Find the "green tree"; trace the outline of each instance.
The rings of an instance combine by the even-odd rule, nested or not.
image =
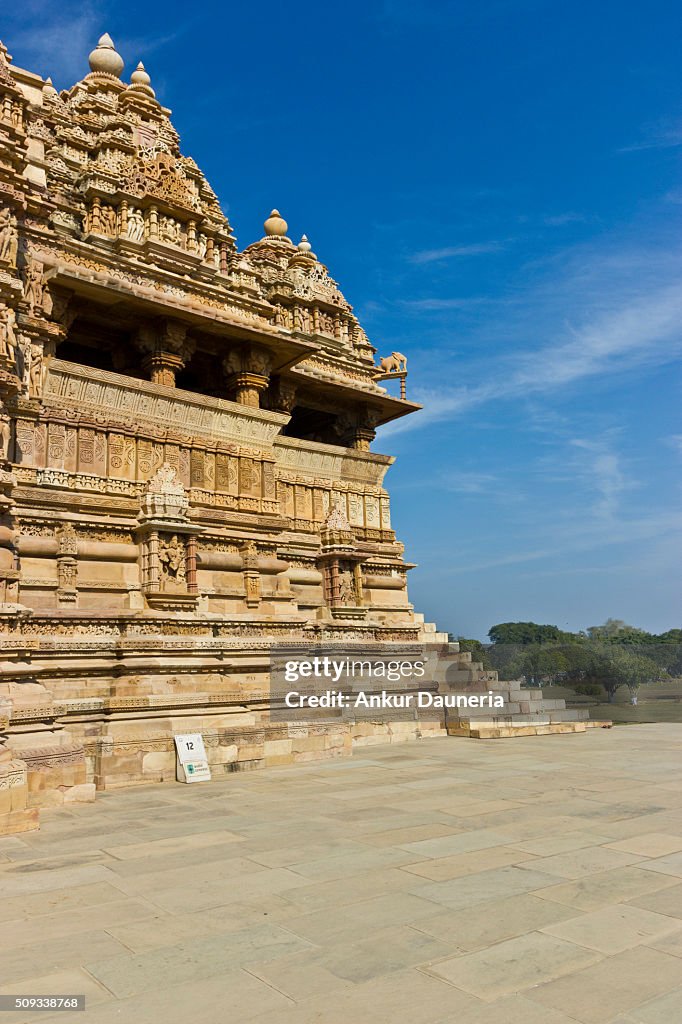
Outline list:
[[[553,642],[561,639],[564,635],[556,625],[542,625],[532,622],[507,622],[494,625],[490,628],[488,635],[492,644],[533,644]]]
[[[608,702],[613,702],[617,690],[624,685],[630,690],[631,694],[635,694],[641,685],[661,678],[663,671],[653,660],[629,649],[607,645],[595,645],[591,650],[592,663],[589,672],[592,680],[601,684],[607,692]]]
[[[557,646],[528,645],[519,649],[517,656],[510,664],[509,669],[516,677],[523,676],[531,685],[540,687],[544,684],[553,684],[565,675],[569,667],[568,660]]]
[[[647,642],[649,639],[653,639],[652,634],[628,624],[624,620],[609,618],[601,625],[588,627],[586,631],[589,639],[633,643]]]

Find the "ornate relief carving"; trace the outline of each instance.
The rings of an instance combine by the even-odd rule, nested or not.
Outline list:
[[[11,268],[16,267],[18,244],[18,237],[16,220],[8,206],[0,208],[0,262]]]
[[[188,176],[182,162],[160,147],[141,148],[137,156],[128,158],[121,163],[119,170],[122,180],[123,191],[140,197],[151,196],[186,209],[201,210],[201,204],[197,187],[193,180]]]
[[[186,563],[185,544],[174,534],[168,537],[162,535],[159,541],[159,560],[161,567],[161,590],[179,590],[184,591],[186,586]]]

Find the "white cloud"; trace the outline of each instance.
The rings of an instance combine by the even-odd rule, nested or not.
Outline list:
[[[645,126],[644,136],[640,141],[620,148],[617,152],[626,153],[650,149],[673,148],[682,145],[682,123],[660,122]]]
[[[30,29],[11,33],[11,50],[17,65],[39,73],[44,77],[51,76],[57,88],[68,87],[85,76],[89,70],[87,58],[100,36],[107,31],[107,3],[89,1],[84,3],[65,2],[56,7],[41,3],[33,3],[28,7],[32,15]]]
[[[408,257],[409,262],[420,265],[444,260],[455,257],[462,257],[499,252],[504,248],[503,242],[495,241],[430,249],[415,252]]]
[[[506,355],[490,354],[483,368],[480,357],[458,365],[454,384],[413,387],[409,396],[425,406],[421,413],[386,426],[385,435],[417,429],[435,421],[455,419],[493,401],[543,397],[588,381],[672,362],[682,353],[682,283],[679,276],[680,253],[671,251],[621,250],[604,247],[587,251],[581,247],[550,268],[545,279],[504,305],[504,319],[493,313],[480,330],[483,339],[472,337],[471,350],[485,351],[491,336]],[[423,311],[456,308],[467,300],[428,299],[413,305]],[[440,365],[431,377],[442,380],[443,369]],[[470,385],[459,383],[462,379],[477,382]]]
[[[676,435],[672,435],[664,439],[666,443],[675,449],[678,453],[678,454],[682,455],[682,434],[678,434]]]
[[[431,482],[431,486],[439,487],[450,492],[469,495],[486,493],[491,491],[499,484],[498,477],[492,474],[476,471],[470,471],[464,469],[456,471]]]
[[[570,211],[561,214],[544,216],[544,224],[548,226],[563,226],[567,224],[574,223],[585,222],[587,218],[582,214]]]
[[[569,442],[583,457],[573,464],[575,470],[581,474],[588,488],[596,494],[596,500],[592,507],[592,512],[596,517],[606,520],[613,521],[617,514],[621,495],[625,492],[638,487],[637,482],[628,477],[623,466],[622,456],[614,450],[609,437],[598,439],[584,439],[574,438]]]
[[[430,298],[410,300],[400,300],[399,305],[404,308],[416,311],[437,311],[442,310],[465,309],[481,305],[490,304],[491,300],[483,298],[470,297],[464,298],[446,298],[430,297]]]
[[[110,0],[66,0],[58,5],[48,4],[41,0],[24,0],[23,23],[30,15],[31,29],[10,30],[6,41],[11,42],[10,50],[17,65],[52,78],[57,88],[67,88],[84,77],[89,71],[88,56],[103,33],[109,32],[126,63],[123,77],[132,70],[141,57],[146,57],[170,43],[186,32],[192,21],[184,17],[181,27],[173,32],[151,38],[127,36],[115,32],[116,11]]]

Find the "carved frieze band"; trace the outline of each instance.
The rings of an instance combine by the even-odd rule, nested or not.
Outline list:
[[[159,427],[202,436],[218,441],[269,446],[289,417],[278,413],[235,407],[233,403],[134,380],[104,371],[83,367],[53,359],[47,372],[43,392],[45,406],[87,411],[124,422],[146,425],[150,433],[158,435]]]

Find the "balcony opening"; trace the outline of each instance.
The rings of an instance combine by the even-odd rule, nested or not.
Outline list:
[[[282,430],[283,435],[300,439],[338,446],[340,445],[340,439],[338,427],[338,418],[336,414],[305,406],[295,406],[288,424]]]

